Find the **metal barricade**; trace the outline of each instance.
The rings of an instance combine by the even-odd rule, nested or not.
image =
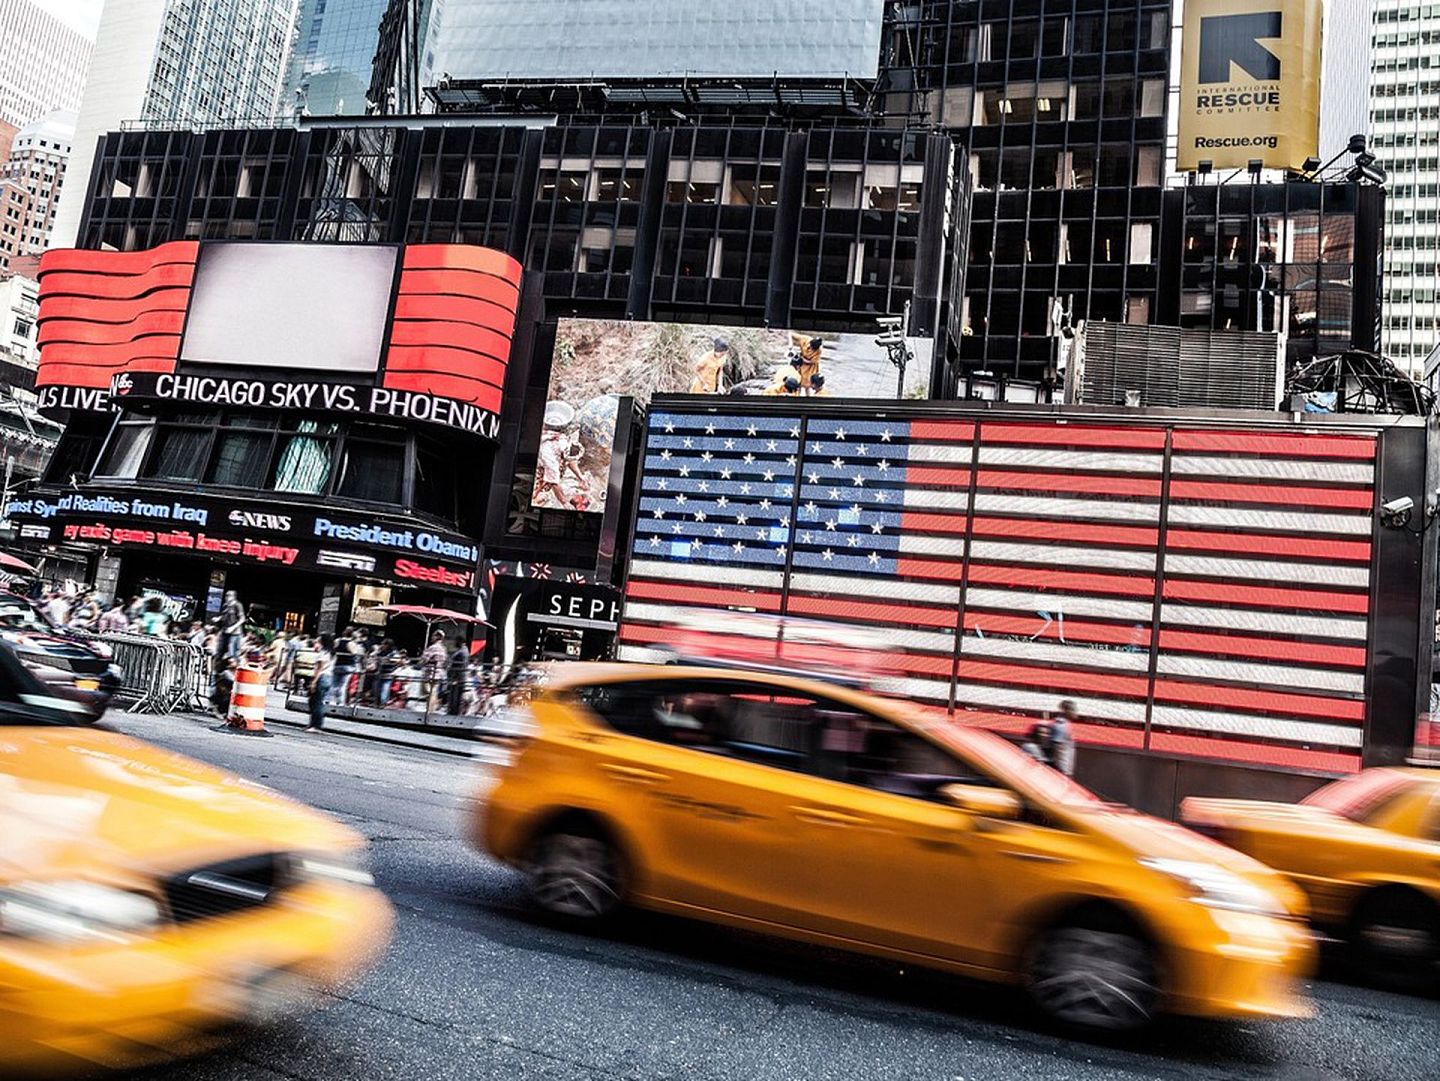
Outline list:
[[[105,643],[111,649],[113,662],[122,670],[122,684],[116,698],[132,700],[127,712],[161,714],[183,711],[204,711],[207,707],[211,679],[209,654],[200,647],[187,642],[139,634],[119,633],[96,634],[72,630],[78,637]]]

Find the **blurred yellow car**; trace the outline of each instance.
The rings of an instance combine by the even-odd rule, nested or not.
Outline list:
[[[1111,807],[992,734],[962,727],[912,705],[788,676],[665,666],[565,665],[552,669],[527,706],[530,737],[477,801],[472,838],[481,848],[526,871],[534,900],[550,913],[575,921],[599,920],[624,903],[1021,985],[1044,1011],[1068,1026],[1121,1030],[1140,1026],[1161,1010],[1211,1017],[1288,1017],[1308,1014],[1295,984],[1314,959],[1299,892],[1261,864],[1170,823]]]
[[[74,724],[72,705],[9,686],[8,656],[0,652],[0,1078],[131,1066],[201,1049],[228,1026],[283,1017],[311,1001],[323,987],[357,974],[388,937],[391,911],[361,866],[363,839],[332,820],[257,785],[116,733]]]
[[[1433,973],[1440,960],[1440,770],[1417,768],[1372,768],[1322,787],[1297,805],[1239,800],[1189,798],[1181,805],[1184,822],[1285,873],[1308,895],[1313,923],[1353,944],[1363,965],[1377,975],[1414,976]]]

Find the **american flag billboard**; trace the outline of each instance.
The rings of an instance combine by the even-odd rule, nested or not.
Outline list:
[[[953,711],[960,720],[1018,732],[1068,697],[1083,717],[1076,736],[1089,743],[1330,771],[1358,769],[1365,712],[1377,442],[1374,433],[1251,429],[1241,426],[980,415],[896,407],[886,415],[844,416],[834,408],[786,410],[737,403],[696,409],[661,402],[649,417],[620,635],[621,658],[652,659],[700,636],[718,650],[780,665],[867,670],[882,689]]]

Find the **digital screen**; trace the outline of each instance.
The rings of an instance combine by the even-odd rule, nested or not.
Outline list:
[[[280,244],[233,242],[202,245],[180,356],[184,362],[346,373],[373,373],[378,367],[394,289],[398,248],[372,245]]]
[[[650,78],[685,75],[760,78],[874,78],[877,74],[884,3],[880,0],[731,0],[723,4],[695,3],[656,4],[653,0],[557,0],[517,4],[510,0],[447,0],[433,70],[458,79],[510,79],[569,80],[597,78]]]
[[[603,512],[606,500],[618,394],[630,395],[643,408],[655,394],[690,393],[736,397],[750,396],[921,399],[928,397],[933,341],[910,337],[902,387],[900,370],[875,340],[876,333],[840,333],[716,325],[563,318],[558,323],[532,502],[538,508]]]

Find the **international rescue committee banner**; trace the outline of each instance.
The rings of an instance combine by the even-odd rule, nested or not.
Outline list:
[[[1321,64],[1322,0],[1185,0],[1180,79],[1178,169],[1188,172],[1207,160],[1217,169],[1241,168],[1256,158],[1267,168],[1300,169],[1306,158],[1317,155]]]

